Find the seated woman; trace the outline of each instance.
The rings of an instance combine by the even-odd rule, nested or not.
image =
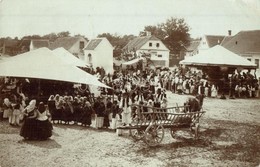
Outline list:
[[[21,136],[25,138],[23,139],[29,139],[29,140],[33,139],[37,139],[37,125],[36,123],[37,111],[35,107],[36,105],[36,100],[31,100],[28,106],[24,109],[22,113],[23,113],[25,117],[24,122],[21,128],[20,133]]]
[[[48,118],[50,115],[43,102],[40,102],[38,107],[37,114],[36,123],[37,121],[37,139],[42,140],[46,140],[50,137],[52,136],[52,130],[53,128],[51,123]]]

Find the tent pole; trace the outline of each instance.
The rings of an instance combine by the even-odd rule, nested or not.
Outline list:
[[[41,89],[41,79],[38,79],[38,88],[37,97],[37,101],[41,100],[40,99]]]

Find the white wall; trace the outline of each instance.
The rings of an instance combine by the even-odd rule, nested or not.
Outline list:
[[[257,69],[256,70],[256,75],[259,79],[260,75],[260,53],[252,53],[254,54],[251,54],[239,55],[246,58],[247,59],[251,59],[249,60],[253,63],[255,63],[255,59],[256,61],[258,58],[259,61],[259,65]],[[255,71],[253,70],[252,70],[253,72]]]
[[[204,50],[209,49],[209,48],[205,35],[201,38],[203,39],[200,41],[200,45],[198,46],[198,50]]]
[[[84,51],[85,57],[85,62],[90,63],[92,63],[88,61],[88,54],[91,54],[92,56],[92,62],[93,68],[99,67],[103,67],[107,73],[113,74],[113,49],[109,42],[105,39],[103,39],[100,43],[95,49],[96,50],[86,50]]]
[[[168,48],[166,48],[166,47],[161,41],[155,40],[149,40],[148,42],[143,45],[140,49],[149,50],[168,50]],[[156,44],[159,43],[159,47],[156,47]],[[152,46],[149,46],[149,43],[152,43]]]
[[[81,39],[77,41],[69,50],[69,52],[73,54],[74,55],[78,56],[79,57],[83,57],[81,56],[85,53],[81,52],[80,45],[80,41],[83,41],[84,43],[84,48],[87,44],[87,41],[82,37],[83,38],[79,38]]]
[[[165,66],[168,67],[169,67],[169,51],[167,47],[160,41],[155,40],[151,40],[149,41],[142,46],[138,51],[137,49],[137,55],[139,55],[140,56],[143,52],[148,53],[152,54],[151,55],[151,59],[154,60],[164,60],[165,62]],[[152,43],[152,46],[149,46],[149,43]],[[156,43],[159,43],[159,47],[155,46],[158,44]]]

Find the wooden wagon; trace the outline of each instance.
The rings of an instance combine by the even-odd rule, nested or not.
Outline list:
[[[183,128],[190,129],[196,140],[198,138],[199,126],[199,120],[201,116],[205,113],[205,111],[189,112],[188,107],[182,106],[166,108],[158,108],[139,105],[133,105],[132,123],[131,126],[118,126],[117,129],[125,130],[129,130],[130,135],[133,139],[138,140],[143,140],[147,145],[152,146],[156,146],[160,144],[164,137],[165,128],[169,128],[171,133],[171,137],[175,138],[175,132]],[[147,107],[146,112],[143,111],[144,107]]]

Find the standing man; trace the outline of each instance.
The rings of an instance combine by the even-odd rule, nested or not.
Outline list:
[[[129,98],[129,94],[126,89],[124,92],[123,90],[123,97],[120,102],[120,107],[123,111],[122,112],[122,120],[123,126],[129,125],[128,126],[131,124],[131,106],[132,102],[130,96]]]

